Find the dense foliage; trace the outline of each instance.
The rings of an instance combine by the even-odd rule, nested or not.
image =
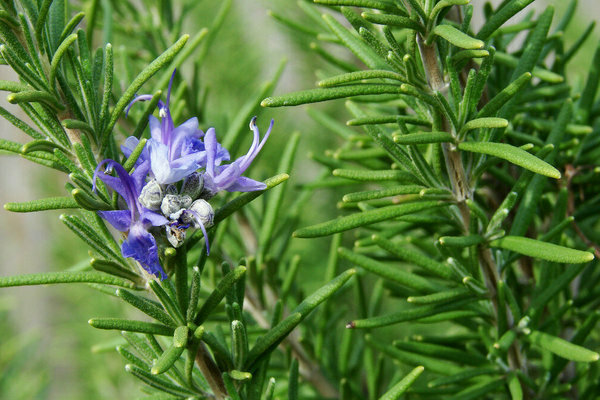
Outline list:
[[[310,398],[374,399],[595,398],[600,377],[597,333],[598,312],[598,174],[600,49],[595,54],[581,85],[570,85],[569,66],[593,31],[593,24],[574,42],[563,34],[575,18],[576,0],[558,20],[551,6],[541,12],[521,12],[535,0],[506,0],[496,6],[458,0],[303,0],[271,12],[298,49],[307,48],[321,60],[301,59],[317,67],[318,89],[301,80],[305,90],[273,96],[285,63],[274,69],[274,77],[252,93],[230,86],[248,99],[224,113],[210,114],[213,83],[220,75],[209,63],[229,40],[221,34],[232,1],[215,6],[193,1],[161,1],[146,8],[135,2],[90,1],[87,16],[65,0],[0,1],[0,60],[19,75],[15,81],[0,81],[10,103],[19,106],[27,120],[2,107],[0,114],[32,139],[24,144],[0,138],[0,150],[67,174],[64,196],[4,205],[11,212],[66,209],[60,220],[90,248],[91,261],[53,272],[0,277],[0,287],[81,282],[124,303],[138,314],[91,318],[88,323],[95,328],[122,332],[116,350],[126,362],[125,370],[142,381],[146,399],[229,398],[233,399]],[[296,106],[344,98],[349,120],[340,122],[341,109],[316,106],[307,110],[311,131],[289,134],[288,125],[303,128],[279,110],[270,126],[260,107]],[[317,145],[310,158],[323,170],[298,188],[288,184],[302,135]],[[282,147],[260,167],[272,177],[260,182],[250,164],[274,141]],[[189,28],[187,18],[205,10],[212,12],[208,29]],[[484,21],[480,28],[472,23],[475,7],[483,9]],[[329,251],[316,238],[329,236]],[[115,350],[113,341],[97,350]],[[29,357],[12,350],[8,357]],[[341,199],[335,212],[328,203]],[[248,123],[254,140],[247,144]]]

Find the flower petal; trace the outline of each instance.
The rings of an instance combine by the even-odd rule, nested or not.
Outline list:
[[[236,181],[225,189],[230,192],[238,191],[241,192],[245,192],[263,190],[267,188],[266,184],[249,178],[240,176]]]
[[[122,232],[129,230],[131,223],[131,214],[129,210],[113,210],[109,211],[97,211],[98,215],[107,221],[116,229]]]
[[[160,265],[158,255],[158,250],[156,242],[154,238],[143,226],[139,221],[133,224],[130,230],[127,238],[123,243],[121,248],[123,257],[132,257],[139,262],[146,271],[153,275],[158,276],[162,279],[166,279],[166,274]]]

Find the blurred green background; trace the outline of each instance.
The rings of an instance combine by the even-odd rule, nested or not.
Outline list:
[[[62,286],[13,288],[0,290],[0,399],[130,399],[140,395],[138,381],[123,372],[124,363],[114,351],[92,352],[92,346],[104,343],[109,350],[119,335],[114,332],[94,330],[86,322],[91,317],[129,315],[132,311],[123,307],[117,300],[83,285]],[[236,112],[275,72],[281,60],[287,59],[286,69],[274,93],[278,94],[315,86],[315,69],[326,68],[310,51],[308,41],[268,16],[268,8],[289,17],[298,12],[295,0],[235,0],[222,29],[202,68],[201,83],[210,89],[203,112],[206,120],[220,132],[224,131]],[[59,213],[12,214],[0,209],[0,275],[63,270],[89,260],[86,246],[71,234],[58,220]],[[288,109],[266,110],[259,119],[259,125],[263,130],[271,117],[277,120],[272,136],[248,175],[262,179],[275,174],[278,157],[290,134],[296,130],[302,133],[301,146],[287,190],[315,178],[320,168],[307,157],[309,152],[319,152],[335,146],[335,138],[312,122],[302,107]],[[65,175],[50,172],[25,160],[1,154],[0,162],[0,204],[64,194]],[[320,280],[329,238],[306,241],[297,238],[292,244],[304,258],[298,284],[312,289]],[[312,212],[301,225],[326,220],[338,213],[334,204],[340,199],[328,191],[321,190],[314,193],[310,208]],[[203,0],[186,18],[183,31],[193,35],[211,23],[220,2]],[[578,23],[572,25],[567,33],[567,41],[574,41],[594,18],[600,16],[600,6],[596,0],[580,0],[577,15]],[[572,82],[577,86],[583,81],[580,72],[587,69],[600,35],[597,28],[570,71]],[[0,126],[3,138],[23,142],[24,135],[2,120]],[[556,15],[560,16],[568,2],[563,0],[538,0],[530,10],[544,8],[548,3],[556,6]],[[317,106],[343,121],[346,115],[341,102]],[[112,43],[116,49],[127,44],[126,37],[116,34]],[[15,79],[14,75],[5,65],[0,70],[1,79]],[[15,111],[13,106],[0,99],[2,106]],[[182,68],[182,75],[191,67],[190,63]],[[483,2],[476,0],[472,2],[477,9]],[[184,115],[179,123],[193,115]],[[73,6],[73,13],[81,10]],[[239,147],[246,150],[247,143]]]

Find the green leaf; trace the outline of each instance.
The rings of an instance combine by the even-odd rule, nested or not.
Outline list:
[[[371,334],[367,334],[365,337],[366,342],[372,347],[378,350],[392,358],[398,360],[404,364],[422,366],[428,371],[444,375],[449,374],[455,374],[460,373],[463,369],[455,364],[447,361],[440,360],[435,357],[429,357],[419,354],[403,351],[395,347],[386,344],[382,340],[373,338]]]
[[[108,123],[104,130],[103,135],[102,148],[105,148],[108,144],[111,132],[120,115],[136,94],[143,84],[147,81],[163,67],[170,63],[173,59],[182,49],[189,38],[189,34],[185,34],[181,38],[158,57],[139,73],[134,80],[125,91],[115,106],[112,112]]]
[[[404,309],[400,311],[387,314],[380,316],[370,318],[355,320],[348,323],[345,327],[352,329],[366,329],[375,328],[397,324],[403,322],[413,321],[443,313],[444,312],[463,309],[464,305],[473,300],[464,300],[440,305],[437,304],[412,307]]]
[[[508,126],[508,122],[506,119],[502,118],[486,117],[488,118],[479,118],[468,121],[461,129],[458,136],[463,136],[466,132],[475,129],[505,128]]]
[[[354,214],[300,229],[293,233],[293,237],[308,238],[326,236],[331,234],[346,231],[358,227],[384,221],[425,210],[436,208],[447,205],[447,203],[434,201],[419,201],[421,202],[410,203],[384,207],[359,213]]]
[[[214,309],[221,301],[225,296],[230,288],[240,279],[242,279],[246,271],[246,266],[239,266],[231,271],[221,279],[213,291],[205,301],[195,317],[194,322],[197,325],[202,324]]]
[[[33,285],[40,285],[64,283],[94,283],[118,286],[133,289],[138,288],[135,284],[129,281],[103,273],[97,272],[47,272],[49,273],[28,274],[0,277],[0,287],[26,286]]]
[[[185,323],[181,308],[174,297],[172,287],[172,282],[168,279],[162,280],[162,284],[155,280],[150,280],[148,284],[166,311],[169,315],[171,319],[175,320],[179,324]]]
[[[324,14],[323,18],[329,26],[331,30],[344,44],[350,50],[363,62],[371,69],[390,69],[386,62],[379,57],[376,52],[363,41],[357,37],[333,17],[332,15]]]
[[[395,135],[393,138],[395,143],[406,145],[413,145],[435,143],[453,142],[454,140],[453,136],[447,132],[418,132],[416,133],[412,133],[400,135]]]
[[[57,75],[60,61],[65,53],[66,53],[68,49],[78,38],[77,34],[71,34],[62,42],[53,56],[51,62],[50,78],[49,79],[50,85],[53,86]]]
[[[411,29],[422,34],[426,33],[425,32],[425,27],[412,19],[403,16],[384,14],[379,14],[367,12],[363,12],[361,15],[364,19],[368,21],[376,24],[409,29]]]
[[[175,327],[177,326],[175,322],[164,310],[159,304],[144,297],[136,295],[125,290],[119,289],[115,292],[117,296],[138,309],[158,321],[167,326]]]
[[[115,330],[153,334],[167,336],[172,336],[174,332],[173,327],[168,327],[161,324],[151,323],[143,321],[139,321],[116,318],[94,318],[87,321],[91,326],[98,329]]]
[[[259,338],[248,354],[246,363],[247,367],[246,370],[252,370],[260,359],[275,349],[284,339],[311,311],[324,301],[333,296],[356,272],[355,268],[346,271],[316,291],[299,304],[295,309],[291,311],[290,315],[266,333],[266,334]]]
[[[367,8],[375,9],[392,12],[402,13],[402,10],[395,5],[387,1],[369,0],[313,0],[314,3],[323,5],[332,6],[351,6]]]
[[[559,263],[586,263],[592,261],[594,257],[593,253],[572,249],[554,244],[544,242],[529,238],[517,236],[507,236],[489,243],[491,247],[496,247],[516,252],[531,257]]]
[[[361,170],[339,169],[336,169],[331,172],[336,177],[346,178],[359,181],[388,181],[415,182],[415,179],[413,175],[405,171],[397,170]]]
[[[524,150],[505,143],[483,142],[463,142],[458,145],[459,150],[485,154],[501,158],[536,173],[556,179],[560,179],[561,175],[559,171],[549,164]]]
[[[406,82],[406,79],[401,75],[395,72],[386,70],[367,70],[365,71],[357,71],[339,75],[319,81],[318,86],[326,88],[351,83],[368,79],[388,79],[400,82]]]
[[[425,368],[423,366],[419,366],[414,369],[407,375],[401,380],[397,383],[389,390],[380,397],[380,400],[394,400],[399,399],[401,395],[405,393],[419,376],[421,375]]]
[[[462,248],[477,245],[484,242],[486,240],[482,236],[476,235],[470,235],[466,236],[443,236],[438,239],[440,244],[451,247],[460,247]]]
[[[51,210],[80,208],[79,204],[71,197],[53,197],[49,198],[17,203],[7,203],[3,206],[7,211],[16,212],[33,212]]]
[[[456,279],[453,272],[448,266],[425,255],[402,244],[395,243],[379,235],[373,235],[373,241],[379,246],[394,255],[400,259],[416,265],[437,276],[447,279],[452,280]]]
[[[284,173],[285,174],[279,174],[265,180],[264,183],[268,187],[264,190],[248,192],[238,196],[224,205],[215,212],[214,225],[215,226],[219,223],[238,210],[258,197],[266,191],[286,181],[289,177],[289,175]],[[193,234],[187,242],[188,249],[192,248],[202,237],[202,232],[199,230]]]
[[[179,397],[189,398],[195,394],[175,384],[170,380],[156,376],[132,364],[127,364],[124,369],[148,385],[163,392],[175,395]]]
[[[458,47],[465,49],[471,49],[471,50],[483,48],[484,42],[480,40],[473,38],[450,25],[437,25],[433,30],[434,34],[443,38],[452,44]]]
[[[92,268],[98,271],[121,277],[129,280],[135,283],[141,283],[142,278],[132,271],[126,268],[121,264],[115,261],[93,258],[89,261]]]
[[[490,100],[477,114],[477,118],[489,117],[493,116],[511,99],[528,84],[532,76],[530,72],[526,72],[511,83]]]
[[[479,39],[484,40],[488,39],[491,35],[507,21],[524,8],[535,0],[511,0],[490,16],[487,20],[476,36]]]
[[[441,288],[430,281],[432,280],[420,276],[416,274],[408,272],[365,256],[351,251],[345,248],[339,248],[337,251],[342,257],[356,265],[372,273],[412,289],[422,292],[435,292]]]
[[[532,343],[559,356],[573,361],[582,362],[594,362],[600,360],[600,354],[569,342],[561,338],[553,336],[543,332],[537,331],[533,331],[525,337]]]
[[[330,100],[357,96],[387,94],[400,94],[400,86],[388,84],[376,84],[364,83],[337,87],[312,89],[291,93],[275,97],[270,97],[265,99],[260,103],[264,107],[270,107],[293,106]]]
[[[151,375],[158,375],[163,373],[169,370],[175,363],[178,360],[185,349],[185,347],[179,347],[172,345],[165,350],[162,354],[155,362],[151,369]]]
[[[7,96],[7,101],[12,104],[16,104],[36,102],[50,106],[54,110],[59,112],[65,109],[65,106],[59,102],[59,100],[49,93],[44,91],[32,90],[26,90],[16,93],[12,93]]]

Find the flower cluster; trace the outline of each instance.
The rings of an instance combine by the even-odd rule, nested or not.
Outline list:
[[[98,178],[122,197],[122,209],[97,212],[117,230],[128,233],[121,249],[124,257],[131,257],[138,261],[146,271],[163,279],[166,275],[159,262],[157,238],[163,237],[174,247],[182,246],[189,228],[202,229],[208,253],[209,249],[207,230],[213,223],[214,211],[208,200],[221,191],[254,191],[267,189],[265,184],[242,176],[265,143],[273,125],[273,120],[261,141],[255,117],[250,121],[250,128],[253,132],[253,141],[247,154],[230,163],[230,154],[217,142],[215,129],[211,128],[205,133],[198,128],[198,119],[193,117],[175,128],[169,108],[171,90],[174,73],[169,84],[166,103],[159,101],[158,106],[160,119],[150,115],[149,122],[151,136],[135,164],[134,171],[130,175],[117,161],[107,159],[101,162],[96,169],[94,180]],[[134,137],[129,137],[121,148],[125,156],[129,157],[140,141]],[[150,95],[140,95],[135,98],[130,105],[136,102],[151,99]]]

